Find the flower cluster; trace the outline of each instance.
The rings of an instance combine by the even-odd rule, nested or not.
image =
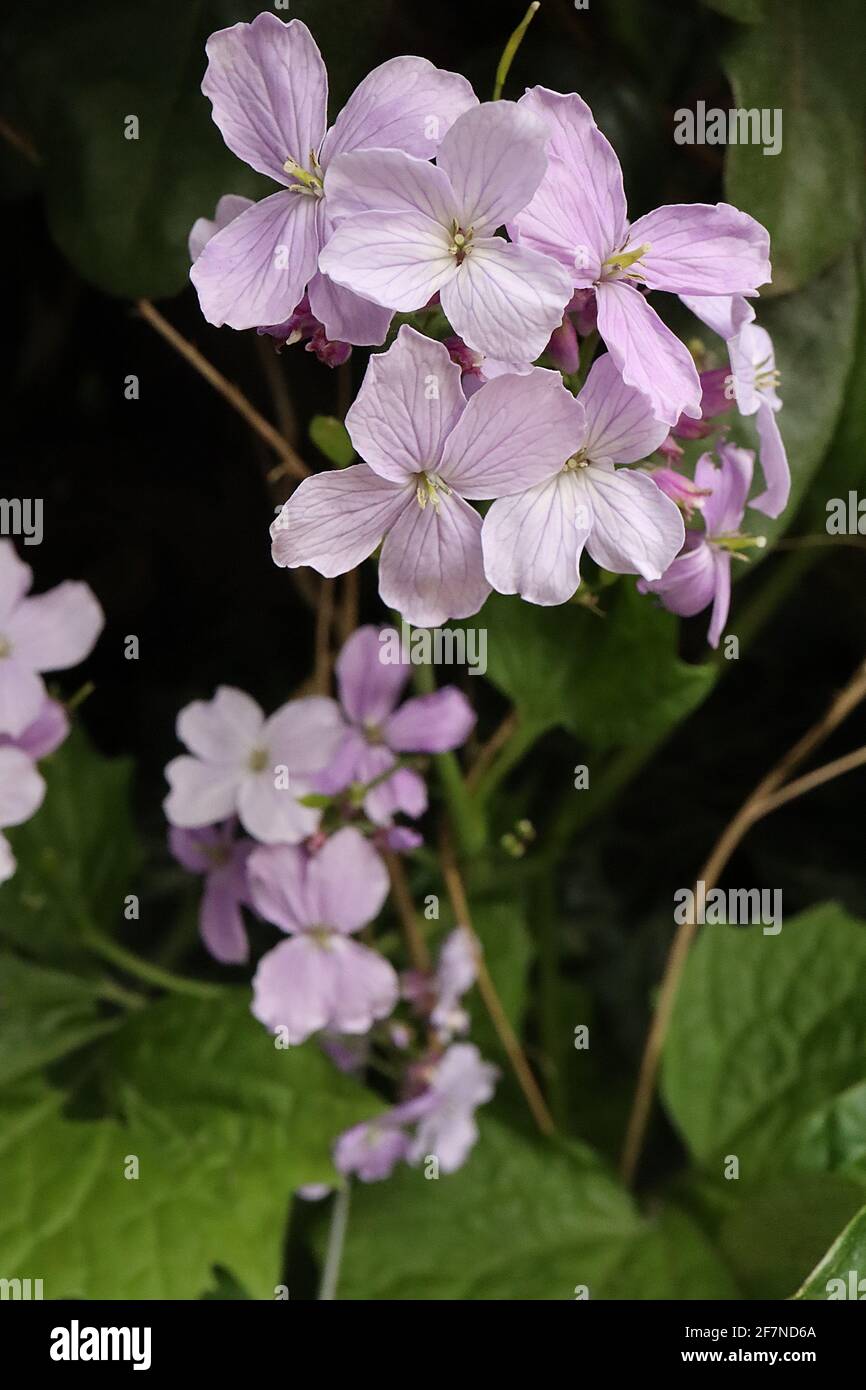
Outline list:
[[[450,751],[464,743],[476,720],[466,698],[453,686],[399,702],[412,667],[393,659],[375,626],[356,629],[336,662],[339,700],[314,696],[290,701],[268,718],[248,694],[223,686],[210,701],[195,701],[178,715],[177,734],[187,750],[165,769],[170,788],[165,804],[172,851],[182,866],[205,877],[200,910],[200,935],[209,952],[223,964],[243,964],[251,955],[244,910],[281,930],[285,938],[259,958],[253,980],[252,1012],[286,1046],[300,1045],[315,1035],[340,1067],[373,1067],[383,1049],[396,1053],[403,1072],[402,1098],[362,1143],[354,1131],[337,1141],[337,1165],[368,1180],[389,1170],[397,1158],[435,1153],[444,1171],[459,1166],[474,1141],[473,1109],[492,1094],[493,1070],[471,1044],[453,1042],[469,1025],[459,1001],[475,980],[476,939],[459,927],[444,941],[437,970],[400,977],[388,957],[369,943],[368,927],[381,913],[390,889],[385,855],[421,843],[416,831],[395,821],[398,813],[417,819],[427,808],[426,784],[416,765],[418,755]],[[409,1022],[391,1018],[401,1001],[409,1009]]]

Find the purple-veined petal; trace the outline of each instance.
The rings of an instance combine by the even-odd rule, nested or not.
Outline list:
[[[679,616],[690,617],[705,609],[715,598],[717,577],[713,548],[699,533],[690,532],[685,551],[677,557],[658,580],[651,582],[639,581],[638,588],[643,592],[658,594],[667,610]]]
[[[290,773],[305,777],[322,770],[336,753],[344,737],[345,725],[337,703],[331,698],[320,696],[311,696],[289,701],[272,714],[266,722],[263,732],[263,743],[273,764],[286,766]]]
[[[454,214],[463,230],[474,229],[476,237],[485,237],[510,220],[530,201],[545,174],[547,134],[545,123],[527,109],[511,102],[501,100],[481,104],[465,112],[453,125],[442,141],[437,156],[437,165],[447,176],[453,189],[455,201]]]
[[[695,483],[698,488],[708,490],[710,495],[705,500],[702,510],[708,537],[719,537],[736,533],[741,525],[753,476],[754,455],[751,451],[732,445],[722,444],[717,451],[722,465],[717,468],[708,452],[700,456],[695,468]]]
[[[730,611],[731,583],[731,554],[714,548],[712,555],[715,571],[715,593],[707,640],[713,648],[717,648]]]
[[[298,846],[277,844],[258,847],[252,850],[247,861],[247,875],[251,905],[264,920],[291,934],[315,924],[307,889],[307,853]]]
[[[336,220],[373,211],[406,213],[421,213],[447,228],[456,212],[453,190],[443,169],[394,149],[371,149],[342,155],[334,159],[325,176],[326,207],[329,217]]]
[[[213,106],[213,118],[230,150],[251,167],[284,185],[291,181],[283,168],[288,157],[308,168],[310,152],[319,150],[326,130],[327,74],[319,49],[306,25],[296,19],[284,24],[275,14],[264,11],[248,24],[241,23],[212,34],[205,45],[209,63],[201,87]],[[273,319],[258,322],[279,322]]]
[[[261,739],[264,722],[264,715],[259,705],[246,693],[233,687],[220,686],[211,701],[194,701],[179,712],[176,723],[177,736],[192,754],[208,762],[234,767],[243,765]]]
[[[578,398],[586,413],[586,431],[583,447],[589,460],[604,458],[620,463],[633,463],[646,458],[664,441],[668,432],[667,424],[656,419],[646,398],[641,392],[625,383],[609,352],[595,361]]]
[[[446,439],[467,406],[461,385],[461,372],[442,343],[429,339],[404,324],[388,352],[372,355],[359,394],[348,412],[345,423],[356,451],[378,475],[395,483],[405,483],[421,471],[437,472]]]
[[[194,262],[210,239],[243,212],[253,205],[253,200],[241,195],[228,194],[221,197],[217,202],[214,219],[210,219],[202,217],[198,218],[191,229],[188,240],[189,261]]]
[[[333,342],[350,343],[357,346],[377,346],[384,342],[392,317],[392,311],[365,299],[331,280],[327,275],[316,273],[309,283],[308,294],[311,312],[324,325],[326,336]]]
[[[786,450],[774,411],[766,401],[762,401],[755,418],[760,444],[760,460],[766,485],[766,490],[750,503],[753,508],[772,518],[778,517],[787,505],[790,493],[791,479]]]
[[[514,221],[520,238],[542,250],[548,240],[570,253],[571,263],[578,272],[577,251],[590,267],[596,267],[624,244],[628,226],[621,167],[613,148],[596,125],[589,107],[577,94],[561,94],[536,86],[525,94],[518,104],[545,119],[550,135],[548,171],[535,200]],[[575,279],[574,284],[590,284],[591,280]],[[553,192],[553,184],[561,185],[562,192]],[[571,234],[566,243],[563,235],[567,227]]]
[[[45,593],[24,599],[5,621],[3,634],[10,643],[15,659],[35,670],[43,672],[65,669],[77,665],[90,653],[104,625],[103,610],[89,586],[83,583],[66,581]]]
[[[356,828],[349,826],[337,831],[310,859],[307,868],[307,885],[308,901],[315,915],[315,922],[345,933],[355,932],[378,916],[389,891],[388,873],[379,854]]]
[[[638,290],[622,281],[602,282],[597,288],[598,328],[611,356],[624,381],[645,396],[657,418],[669,425],[674,425],[683,413],[693,418],[700,418],[702,390],[698,373],[688,349],[665,325]]]
[[[419,212],[368,212],[342,220],[319,255],[319,268],[336,282],[386,308],[406,312],[421,308],[456,275],[455,258],[449,253],[450,235],[446,227]]]
[[[689,295],[740,295],[754,292],[770,281],[769,234],[755,219],[726,203],[711,204],[672,204],[658,208],[636,221],[629,231],[629,245],[636,249],[642,245],[650,247],[639,261],[642,276],[649,288]]]
[[[458,116],[478,103],[469,81],[460,75],[438,68],[425,59],[415,56],[401,56],[386,61],[367,75],[351,96],[325,139],[320,159],[328,166],[339,153],[369,148],[397,149],[422,159],[434,158],[440,142]]]
[[[448,686],[426,695],[418,696],[407,701],[389,717],[384,728],[384,736],[389,747],[399,753],[440,753],[455,749],[464,743],[476,722],[476,716],[466,696],[454,686]]]
[[[558,605],[568,600],[578,588],[580,556],[592,524],[590,500],[576,482],[573,471],[558,474],[518,495],[495,501],[484,519],[482,537],[485,573],[493,586],[500,593],[518,593],[527,601],[543,606]]]
[[[453,492],[422,508],[416,503],[406,508],[387,536],[381,552],[379,579],[380,595],[386,605],[396,609],[414,626],[435,627],[450,619],[470,616],[479,610],[490,591],[490,586],[484,576],[480,538],[481,518],[460,496]]]
[[[47,695],[44,683],[39,674],[13,656],[0,657],[0,734],[8,734],[14,739],[20,737],[39,715]]]
[[[308,281],[316,271],[318,248],[316,198],[283,190],[252,206],[209,240],[191,269],[189,276],[196,288],[204,317],[217,327],[226,324],[237,330],[286,321],[302,297]]]
[[[556,261],[524,246],[508,243],[496,236],[473,240],[471,250],[454,274],[439,286],[443,309],[455,330],[469,346],[495,357],[513,361],[532,361],[540,355],[561,318],[572,293],[572,278]]]
[[[365,463],[306,478],[285,505],[271,527],[272,553],[275,564],[290,568],[309,565],[328,578],[353,569],[373,552],[407,506],[415,504],[415,485],[410,483],[401,486],[383,479]]]
[[[709,296],[704,295],[696,296],[680,295],[681,300],[686,307],[715,333],[726,341],[736,335],[745,323],[755,319],[755,309],[743,295]]]
[[[381,628],[371,625],[363,625],[352,634],[341,649],[335,667],[341,703],[348,717],[355,723],[380,725],[394,709],[411,673],[411,665],[405,661],[391,662],[382,660],[385,649],[380,639]]]
[[[0,623],[4,622],[17,606],[21,600],[29,591],[32,581],[32,570],[18,556],[13,543],[8,540],[0,540]]]
[[[226,818],[234,812],[237,802],[240,774],[238,768],[202,762],[194,757],[181,755],[170,762],[164,771],[171,789],[163,804],[166,817],[172,825],[189,828],[211,825]]]
[[[440,470],[442,477],[466,498],[485,498],[505,496],[523,491],[558,472],[583,441],[585,426],[584,409],[563,384],[559,373],[540,368],[520,376],[499,376],[472,397],[446,443]]]
[[[16,826],[28,820],[39,809],[45,794],[45,782],[31,760],[22,750],[9,746],[0,748],[0,827]]]
[[[587,207],[579,186],[561,160],[551,157],[548,161],[548,172],[531,202],[507,228],[512,241],[553,258],[567,271],[573,286],[587,288],[593,287],[602,275],[602,260],[605,253],[600,234],[595,233],[596,246],[590,246],[585,239],[587,235],[586,225]]]
[[[275,763],[256,773],[250,773],[241,779],[237,794],[237,809],[239,818],[247,833],[264,844],[297,844],[312,834],[318,826],[321,814],[319,810],[301,805],[298,799],[310,791],[309,783],[298,779],[290,773],[287,779],[281,770],[282,765]]]
[[[650,478],[641,471],[590,466],[577,474],[578,483],[585,486],[591,497],[592,527],[586,545],[589,555],[603,568],[615,573],[637,573],[647,580],[654,580],[661,576],[681,549],[685,535],[681,513],[675,503],[657,488]]]
[[[756,413],[763,402],[767,403],[773,411],[781,409],[782,403],[775,389],[775,355],[771,337],[766,330],[754,323],[746,322],[728,344],[733,380],[734,395],[740,415],[750,416]]]

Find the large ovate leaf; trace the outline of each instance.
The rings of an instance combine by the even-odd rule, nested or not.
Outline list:
[[[797,1299],[811,1301],[853,1298],[861,1302],[866,1296],[866,1206],[853,1217],[793,1297]]]
[[[693,710],[707,696],[716,676],[710,667],[686,665],[677,655],[678,622],[651,599],[638,594],[633,581],[627,577],[603,593],[604,619],[572,603],[546,609],[493,593],[472,624],[487,628],[488,678],[516,704],[525,725],[540,730],[557,725],[564,726],[597,750],[654,740]]]
[[[562,1150],[533,1143],[489,1119],[483,1121],[481,1137],[464,1169],[450,1176],[426,1180],[423,1168],[401,1170],[386,1186],[355,1187],[338,1296],[349,1299],[570,1300],[583,1285],[591,1298],[735,1298],[734,1284],[709,1243],[683,1214],[671,1208],[650,1221],[640,1216],[632,1201],[587,1149]]]
[[[101,990],[99,982],[43,967],[5,952],[0,955],[0,1085],[5,1085],[63,1056],[115,1027],[115,1022],[100,1011]]]
[[[765,935],[761,927],[704,926],[687,962],[664,1052],[663,1091],[667,1108],[695,1158],[704,1165],[718,1165],[725,1154],[737,1155],[743,1178],[778,1171],[784,1156],[794,1149],[808,1117],[827,1106],[829,1099],[866,1078],[866,1013],[862,1007],[866,981],[866,926],[831,903],[785,921],[779,935]]]
[[[246,990],[229,990],[211,1000],[166,999],[133,1016],[99,1052],[122,1103],[123,1120],[112,1118],[82,1121],[63,1116],[61,1094],[36,1085],[0,1095],[0,1266],[13,1278],[38,1268],[50,1298],[197,1298],[210,1286],[215,1265],[228,1271],[254,1298],[270,1298],[279,1280],[288,1201],[300,1185],[336,1181],[329,1150],[338,1132],[377,1112],[380,1103],[352,1079],[338,1072],[314,1044],[285,1051],[251,1018]],[[131,1155],[138,1159],[138,1178],[127,1176]]]
[[[779,153],[765,156],[762,144],[730,144],[726,154],[726,199],[761,221],[770,230],[774,294],[800,287],[830,265],[861,232],[866,214],[866,171],[863,159],[863,101],[862,56],[866,42],[866,12],[860,0],[836,0],[830,10],[809,0],[765,0],[763,22],[742,28],[734,36],[724,58],[736,108],[782,113],[782,141]]]
[[[129,806],[131,764],[123,759],[108,760],[96,754],[81,731],[75,730],[59,751],[40,765],[48,788],[42,807],[28,823],[7,832],[19,864],[15,876],[0,888],[0,936],[20,945],[28,954],[49,955],[54,963],[77,954],[82,934],[95,924],[108,928],[123,921],[125,897],[132,891],[139,858]]]

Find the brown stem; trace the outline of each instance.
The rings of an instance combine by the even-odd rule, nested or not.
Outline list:
[[[320,581],[315,623],[315,650],[313,683],[315,690],[324,695],[329,693],[332,661],[331,644],[331,636],[334,610],[335,582],[332,578],[324,578]]]
[[[281,459],[279,467],[268,475],[269,480],[284,473],[302,479],[309,476],[310,471],[291,444],[269,423],[236,386],[226,378],[186,339],[168,322],[149,300],[143,299],[136,302],[139,313],[245,420]]]
[[[465,779],[467,790],[475,791],[480,781],[502,748],[516,731],[519,721],[518,711],[514,708],[503,719],[489,739],[481,746],[474,761],[468,771]]]
[[[834,697],[825,713],[760,781],[719,837],[697,879],[706,895],[716,885],[730,858],[752,825],[779,805],[866,761],[863,750],[840,759],[782,788],[793,772],[843,721],[866,696],[866,662],[862,662],[843,689]],[[688,954],[697,931],[697,922],[688,920],[679,927],[674,937],[665,966],[655,1012],[647,1035],[622,1153],[620,1171],[624,1182],[631,1185],[636,1174],[648,1126],[662,1053]]]
[[[419,927],[410,888],[403,863],[397,854],[389,851],[384,856],[391,883],[392,893],[406,941],[408,951],[413,967],[424,974],[429,974],[432,967],[431,957],[427,943]]]
[[[528,1063],[518,1038],[504,1009],[484,958],[482,945],[473,927],[468,900],[448,833],[442,836],[442,870],[456,922],[468,930],[473,938],[476,957],[477,981],[479,992],[539,1130],[546,1135],[555,1134],[555,1123],[542,1093]]]
[[[342,584],[341,602],[338,617],[338,630],[341,643],[346,641],[358,626],[360,602],[359,581],[359,573],[357,569],[349,570],[343,577]]]

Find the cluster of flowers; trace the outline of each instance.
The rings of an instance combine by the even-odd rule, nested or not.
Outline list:
[[[380,915],[390,887],[384,855],[417,847],[421,840],[414,828],[397,822],[397,814],[418,818],[427,808],[425,780],[405,757],[453,750],[464,742],[476,722],[463,693],[452,686],[399,703],[410,673],[409,663],[387,661],[377,628],[366,625],[349,637],[336,662],[339,701],[313,696],[291,700],[267,719],[255,701],[240,690],[222,687],[210,701],[190,704],[178,716],[177,735],[188,750],[165,769],[170,788],[165,804],[173,853],[185,868],[205,876],[200,918],[202,940],[215,959],[227,964],[246,962],[250,952],[243,910],[247,908],[287,936],[260,958],[253,979],[252,1013],[286,1045],[297,1045],[316,1035],[337,1065],[348,1070],[375,1066],[385,1048],[402,1062],[401,1102],[376,1121],[338,1138],[334,1156],[339,1168],[368,1180],[387,1176],[400,1157],[412,1162],[433,1152],[444,1172],[460,1166],[475,1139],[474,1108],[492,1095],[494,1072],[471,1043],[452,1041],[469,1027],[458,1001],[475,980],[475,938],[460,926],[446,939],[434,974],[399,976],[385,955],[355,937]],[[410,1021],[391,1019],[402,998],[410,1008]]]
[[[775,415],[780,406],[772,347],[749,302],[770,279],[769,235],[755,220],[726,203],[665,206],[629,223],[620,163],[581,97],[535,87],[517,101],[479,102],[466,80],[416,57],[393,58],[366,76],[330,129],[326,129],[327,79],[321,55],[306,25],[267,14],[211,36],[203,88],[228,147],[282,189],[259,203],[224,196],[214,221],[199,220],[191,234],[192,276],[207,320],[299,341],[334,365],[352,345],[384,344],[397,312],[430,326],[447,322],[441,342],[403,324],[389,350],[373,357],[346,424],[361,463],[302,482],[272,526],[273,557],[283,567],[310,566],[329,577],[352,569],[381,546],[380,596],[409,622],[428,627],[476,613],[492,588],[542,605],[563,604],[578,589],[582,551],[607,571],[633,574],[676,613],[693,613],[714,602],[710,639],[717,641],[726,619],[730,559],[752,542],[739,531],[747,498],[736,516],[725,500],[731,451],[702,460],[694,483],[676,470],[681,440],[706,437],[722,407],[756,417],[766,489],[749,505],[774,517],[785,507],[791,480]],[[729,345],[731,369],[699,374],[693,356],[648,303],[649,291],[670,291]],[[563,379],[589,363],[599,339],[606,345],[576,398]],[[695,511],[706,518],[706,530],[683,526]],[[493,500],[483,519],[470,502]],[[634,468],[658,450],[656,467]]]
[[[0,541],[0,830],[19,825],[30,819],[41,806],[47,788],[36,764],[56,750],[70,733],[66,709],[47,692],[42,674],[74,667],[90,653],[105,623],[100,605],[86,584],[68,581],[43,594],[28,597],[32,582],[32,570],[20,560],[11,541]],[[0,883],[12,878],[17,864],[7,838],[0,832]]]

